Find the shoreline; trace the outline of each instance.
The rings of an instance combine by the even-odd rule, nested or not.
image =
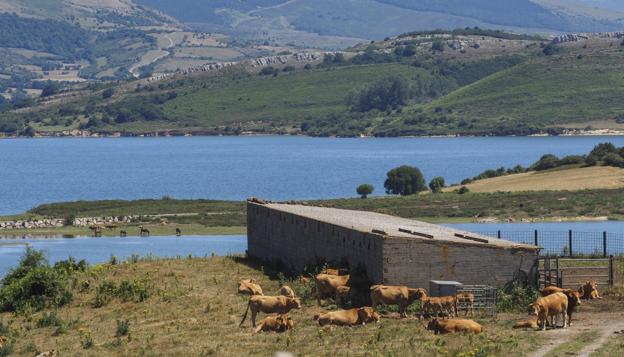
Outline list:
[[[365,135],[343,136],[330,135],[328,136],[314,136],[299,134],[262,133],[244,132],[240,134],[209,133],[200,131],[196,132],[159,131],[155,132],[136,133],[116,132],[100,132],[76,131],[76,133],[58,132],[38,132],[33,136],[9,135],[4,135],[0,133],[0,140],[5,139],[27,139],[50,138],[90,138],[94,139],[103,138],[143,138],[166,137],[267,137],[271,136],[278,137],[296,137],[319,138],[360,139],[383,138],[476,138],[499,137],[573,137],[624,136],[624,130],[618,129],[576,130],[570,129],[570,132],[564,133],[557,135],[552,135],[545,132],[541,133],[525,135],[494,135],[493,133],[481,135],[471,134],[420,135],[420,136],[409,135],[388,137],[386,136],[381,137]]]

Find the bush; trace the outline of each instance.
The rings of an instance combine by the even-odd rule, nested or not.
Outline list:
[[[37,311],[47,307],[55,307],[62,306],[71,301],[72,295],[66,287],[65,275],[50,267],[37,267],[28,272],[25,276],[18,280],[13,281],[10,285],[4,285],[0,291],[0,312],[11,312],[22,311],[30,309]]]
[[[607,166],[620,167],[624,167],[624,158],[623,158],[617,153],[610,153],[606,155],[605,155],[603,159],[604,164]]]
[[[115,337],[118,337],[127,336],[129,332],[129,320],[117,320],[116,323],[116,332]]]
[[[599,160],[598,159],[597,157],[593,155],[590,155],[585,158],[585,164],[588,166],[595,166],[597,165]]]
[[[264,67],[260,70],[259,74],[264,76],[271,75],[276,74],[274,73],[279,73],[279,70],[278,70],[271,66],[267,66],[269,67]]]
[[[347,105],[355,112],[367,112],[376,109],[381,111],[385,111],[389,109],[395,109],[401,106],[406,105],[411,96],[410,88],[408,83],[404,78],[396,76],[391,76],[375,82],[353,93],[347,99]]]
[[[550,154],[546,154],[541,157],[537,162],[532,165],[532,169],[539,171],[546,170],[558,167],[560,164],[559,159],[554,155]]]
[[[432,43],[431,50],[435,52],[443,52],[445,48],[445,44],[441,41],[437,40],[439,41],[435,41]]]
[[[39,328],[43,328],[47,327],[54,326],[58,327],[63,325],[63,321],[57,316],[55,312],[52,312],[48,313],[44,313],[41,318],[37,319],[36,326]]]
[[[368,195],[372,194],[372,193],[374,190],[374,186],[370,184],[362,184],[357,187],[356,192],[360,195],[362,199],[366,199]]]
[[[437,193],[442,192],[442,190],[445,186],[445,181],[443,177],[435,177],[430,181],[429,186],[432,192]]]
[[[568,155],[570,156],[566,156],[560,160],[559,164],[562,165],[570,165],[583,164],[585,161],[585,157],[580,155]]]
[[[82,335],[81,341],[81,345],[83,349],[89,349],[93,347],[94,345],[94,341],[90,333],[85,333],[87,334]]]
[[[603,159],[607,154],[612,153],[617,153],[617,149],[614,144],[610,143],[600,143],[594,147],[590,153],[590,156],[594,156],[599,160],[603,160]]]
[[[497,309],[501,312],[525,312],[530,304],[540,297],[539,291],[529,286],[525,287],[519,284],[511,284],[511,285],[498,291],[497,298]]]
[[[387,174],[387,178],[384,183],[384,187],[388,194],[399,194],[404,196],[414,194],[428,189],[425,183],[424,178],[421,172],[418,168],[404,165],[391,170]]]
[[[547,44],[549,45],[544,46],[542,50],[543,54],[547,56],[551,56],[557,54],[561,52],[561,48],[552,44]]]
[[[111,97],[112,97],[115,92],[114,88],[108,88],[102,92],[102,97],[103,99],[107,99]]]
[[[458,194],[465,194],[470,192],[470,191],[467,186],[463,186],[458,190]]]
[[[88,267],[88,263],[83,259],[77,262],[76,262],[75,258],[70,256],[67,260],[63,260],[59,261],[54,265],[54,269],[60,272],[62,272],[68,275],[72,274],[74,272],[79,272],[77,271],[84,272]]]

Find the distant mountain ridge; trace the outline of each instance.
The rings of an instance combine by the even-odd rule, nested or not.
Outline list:
[[[207,29],[227,30],[234,33],[277,39],[290,31],[308,32],[328,36],[342,36],[363,39],[378,39],[414,30],[447,29],[466,27],[503,28],[520,32],[601,32],[618,31],[624,29],[624,13],[619,16],[614,10],[624,11],[624,4],[613,0],[440,0],[433,1],[419,0],[343,0],[339,1],[319,0],[241,0],[234,1],[163,0],[136,0],[137,2],[160,10],[184,22]]]

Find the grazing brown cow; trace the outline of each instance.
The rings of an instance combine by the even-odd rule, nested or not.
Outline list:
[[[465,315],[467,316],[470,311],[470,316],[474,315],[474,306],[475,298],[474,294],[470,293],[457,293],[456,295],[457,303],[459,304],[463,304],[465,308]]]
[[[291,317],[287,313],[282,315],[272,316],[267,317],[260,322],[254,332],[256,333],[263,332],[276,332],[281,333],[293,328],[294,327],[294,323]]]
[[[244,279],[240,281],[238,291],[239,294],[249,295],[253,296],[254,295],[263,295],[263,292],[261,286],[257,283],[255,279]]]
[[[537,329],[538,327],[537,322],[538,324],[538,317],[536,316],[531,316],[529,318],[517,321],[514,325],[513,327],[514,329],[527,328]]]
[[[7,344],[8,340],[5,336],[0,336],[0,349],[4,348]]]
[[[479,324],[471,320],[465,319],[454,319],[440,320],[434,317],[428,324],[427,329],[434,331],[435,334],[443,334],[461,332],[472,333],[477,334],[483,332],[483,327]]]
[[[371,300],[373,309],[376,309],[378,305],[398,305],[400,316],[402,318],[407,316],[406,310],[408,306],[418,299],[422,297],[425,293],[423,289],[415,289],[404,286],[395,286],[373,285],[370,289]]]
[[[362,307],[360,308],[355,308],[347,310],[342,310],[318,314],[314,316],[314,320],[317,320],[320,326],[330,325],[345,326],[365,325],[367,323],[377,322],[380,320],[380,316],[372,307]]]
[[[568,299],[568,306],[567,310],[568,320],[568,325],[571,326],[572,322],[572,316],[574,311],[577,306],[581,305],[581,294],[578,292],[571,289],[565,289],[554,286],[549,286],[541,291],[542,296],[548,296],[558,292],[564,294]]]
[[[278,293],[278,295],[284,296],[292,298],[295,298],[295,294],[293,290],[293,289],[286,285],[283,285],[280,289]]]
[[[563,293],[557,292],[548,296],[539,298],[533,304],[529,305],[530,314],[538,317],[538,322],[541,326],[542,331],[546,331],[546,324],[549,317],[555,317],[561,315],[563,320],[563,328],[567,328],[568,304],[568,297]],[[554,320],[552,324],[554,327]]]
[[[349,275],[340,276],[324,274],[320,274],[315,277],[316,286],[317,290],[317,299],[318,305],[321,305],[321,299],[328,297],[335,297],[337,290],[338,286],[346,286],[349,280]]]
[[[421,308],[419,317],[422,321],[425,311],[432,313],[435,312],[437,318],[440,312],[444,312],[451,316],[458,317],[457,308],[457,299],[455,296],[433,297],[428,297],[425,291],[422,289],[420,300],[421,300]]]
[[[291,298],[283,296],[267,296],[255,295],[250,297],[246,310],[239,326],[242,326],[247,316],[248,311],[251,310],[252,316],[251,315],[252,322],[252,326],[256,328],[256,318],[259,311],[267,314],[286,314],[293,309],[300,309],[301,305],[300,300],[296,298]]]
[[[600,299],[602,298],[599,294],[597,288],[598,285],[596,281],[587,281],[585,284],[580,287],[578,291],[581,295],[583,300],[584,299],[592,300],[596,299]]]

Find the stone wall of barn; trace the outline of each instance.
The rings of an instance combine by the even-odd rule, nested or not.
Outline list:
[[[384,284],[428,288],[430,280],[445,280],[458,281],[464,284],[473,285],[489,285],[497,287],[501,287],[516,277],[519,272],[531,281],[535,281],[536,275],[537,250],[488,247],[468,244],[415,240],[400,238],[385,239],[383,247],[383,255],[384,269],[383,280]]]
[[[365,267],[369,278],[377,283],[383,280],[382,252],[383,237],[377,234],[361,232],[289,213],[271,209],[261,204],[248,202],[247,207],[248,251],[249,256],[263,260],[278,261],[297,272],[302,271],[306,264],[315,264],[318,257],[329,262],[347,261],[350,267],[361,265]]]

